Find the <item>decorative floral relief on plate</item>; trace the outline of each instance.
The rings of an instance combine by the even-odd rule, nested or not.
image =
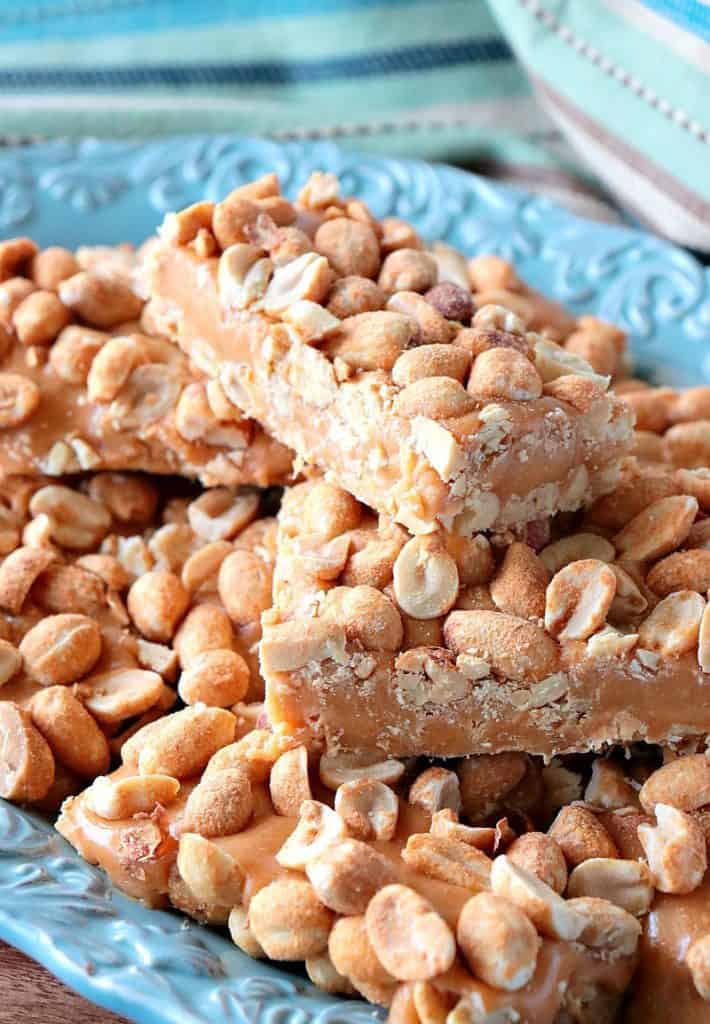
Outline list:
[[[288,143],[220,136],[188,136],[138,143],[89,141],[0,150],[0,236],[29,233],[44,245],[141,241],[155,230],[165,212],[206,196],[217,200],[235,186],[269,170],[277,170],[286,193],[294,194],[313,169],[331,170],[341,177],[345,191],[365,199],[377,216],[394,215],[411,220],[426,239],[443,238],[468,253],[493,252],[514,260],[523,278],[580,312],[589,311],[617,322],[630,332],[635,358],[644,369],[673,384],[710,381],[710,315],[710,270],[676,247],[633,230],[580,220],[552,203],[445,166],[360,156],[327,144]],[[371,1006],[318,993],[299,973],[252,961],[238,951],[224,935],[167,912],[150,911],[113,891],[101,872],[87,864],[39,817],[0,802],[0,937],[23,948],[88,997],[143,1024],[369,1024],[383,1015]]]

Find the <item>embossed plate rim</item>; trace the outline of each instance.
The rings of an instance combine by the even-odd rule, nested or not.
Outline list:
[[[630,332],[635,356],[644,369],[660,367],[658,377],[671,383],[710,381],[710,348],[699,352],[696,346],[710,340],[710,270],[673,245],[632,229],[581,220],[553,203],[443,165],[359,155],[327,143],[286,143],[221,135],[174,137],[145,142],[64,141],[0,150],[0,235],[34,234],[43,245],[140,239],[152,231],[166,211],[206,195],[216,199],[244,179],[276,167],[290,195],[316,167],[341,174],[346,188],[368,201],[377,215],[396,214],[412,220],[427,238],[443,238],[471,253],[490,250],[515,259],[523,278],[580,312],[585,309],[621,323]],[[371,1006],[319,993],[298,975],[248,959],[220,934],[166,912],[147,910],[112,889],[101,872],[87,864],[38,816],[0,802],[0,937],[23,949],[88,998],[143,1024],[204,1024],[209,1021],[267,1024],[364,1024],[379,1014]]]

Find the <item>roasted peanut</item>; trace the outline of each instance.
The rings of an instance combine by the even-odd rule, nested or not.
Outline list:
[[[218,591],[223,604],[232,622],[239,626],[258,621],[262,612],[271,606],[272,569],[257,552],[246,550],[235,550],[222,561],[218,575]]]
[[[422,619],[436,618],[446,613],[454,604],[458,595],[459,576],[456,562],[436,536],[422,536],[413,538],[405,544],[394,563],[393,576],[395,597],[401,609],[413,618]]]
[[[75,551],[86,551],[93,548],[104,538],[111,526],[111,516],[104,505],[71,488],[57,484],[51,484],[37,490],[30,500],[29,511],[32,516],[47,515],[50,521],[50,534],[52,539],[63,547]]]
[[[395,881],[396,873],[392,864],[386,857],[371,846],[358,840],[346,838],[337,843],[333,843],[308,860],[305,866],[307,876],[319,900],[336,913],[347,915],[361,914],[365,912],[370,901],[381,888]]]
[[[612,858],[618,856],[618,852],[605,828],[591,811],[580,805],[562,807],[547,833],[560,847],[568,864],[573,867],[590,858]]]
[[[333,913],[321,904],[310,882],[294,879],[279,879],[260,890],[252,899],[249,909],[250,925],[255,937],[271,960],[303,960],[320,954],[326,949],[333,920]]]
[[[656,825],[642,824],[638,825],[638,837],[644,849],[655,887],[662,892],[684,894],[691,892],[699,886],[707,868],[707,860],[705,834],[700,826],[690,815],[667,804],[657,803],[655,807]]]
[[[43,735],[56,757],[72,771],[83,778],[93,778],[106,772],[110,763],[110,754],[107,740],[94,719],[75,696],[65,686],[51,686],[33,695],[30,711],[34,724]]]
[[[228,707],[243,699],[247,692],[250,676],[248,667],[242,656],[232,650],[224,649],[202,651],[191,659],[181,675],[178,687],[179,695],[186,704],[202,703],[215,707]]]
[[[8,800],[26,802],[41,800],[46,796],[52,786],[55,776],[54,758],[50,748],[43,736],[35,727],[29,713],[12,701],[0,701],[0,731],[3,739],[0,757],[0,796]]]
[[[282,753],[271,769],[269,784],[270,795],[276,813],[286,816],[298,817],[303,803],[312,798],[308,772],[308,752],[306,747],[300,746]]]
[[[329,936],[328,949],[333,964],[339,973],[348,979],[375,985],[389,985],[394,983],[394,979],[380,962],[373,949],[367,934],[364,915],[356,915],[337,919]]]
[[[392,602],[377,589],[364,585],[351,588],[337,588],[329,592],[323,606],[323,618],[331,619],[342,627],[348,640],[360,642],[365,650],[373,651],[386,650],[398,650],[402,643],[403,629],[400,615]]]
[[[94,813],[107,820],[122,820],[138,814],[151,814],[158,805],[164,806],[170,804],[176,797],[181,786],[178,781],[166,775],[146,775],[118,779],[102,776],[98,777],[87,792],[87,799]]]
[[[101,632],[96,622],[84,615],[68,613],[45,617],[27,632],[20,644],[20,648],[28,674],[43,686],[51,686],[75,682],[82,678],[93,666],[101,655],[102,643]]]
[[[706,1001],[710,1001],[710,935],[706,934],[691,944],[686,954],[685,961],[690,971],[695,988],[699,995]]]
[[[532,923],[521,909],[503,897],[489,893],[478,893],[465,904],[461,912],[457,927],[457,939],[469,966],[474,975],[497,989],[516,991],[528,983],[534,973],[541,942]]]
[[[526,914],[541,933],[551,938],[574,941],[582,930],[583,922],[567,905],[565,901],[549,886],[532,873],[514,863],[504,854],[494,859],[491,871],[491,885],[494,894],[505,898],[515,904]]]
[[[411,805],[419,808],[430,815],[446,808],[450,809],[458,813],[461,809],[461,797],[458,778],[454,772],[438,767],[432,767],[427,769],[419,775],[410,788],[408,796],[408,800]]]
[[[455,329],[437,309],[418,293],[413,291],[397,292],[388,299],[386,309],[411,317],[416,322],[418,329],[417,340],[421,345],[426,346],[437,344],[448,344],[451,340]]]
[[[643,809],[650,814],[654,813],[656,805],[660,803],[669,805],[679,810],[690,812],[710,804],[710,754],[692,754],[668,762],[650,775],[640,790],[639,797]]]
[[[180,875],[195,898],[208,910],[214,907],[231,907],[240,902],[244,884],[244,877],[238,865],[228,853],[204,837],[190,833],[186,833],[181,836],[178,850],[177,865]]]
[[[401,291],[426,292],[435,285],[437,276],[437,267],[436,262],[430,254],[419,249],[407,248],[399,248],[386,256],[379,274],[378,283],[387,294]]]
[[[138,578],[132,585],[128,593],[127,603],[128,611],[137,627],[147,639],[166,643],[172,638],[179,622],[184,614],[189,603],[189,597],[179,578],[173,573],[163,570],[153,570]]]
[[[314,239],[315,249],[326,257],[337,274],[342,277],[353,275],[368,278],[376,277],[380,268],[380,251],[378,237],[369,225],[345,218],[337,218],[324,222],[317,230]]]
[[[19,374],[6,372],[0,372],[0,429],[7,429],[21,426],[30,418],[37,408],[40,402],[40,391],[36,383],[30,379]]]
[[[201,655],[208,651],[233,649],[234,633],[229,617],[219,605],[205,603],[191,608],[176,631],[173,641],[173,647],[180,659],[181,665],[185,668]]]
[[[251,957],[257,959],[263,958],[266,954],[254,935],[249,922],[248,912],[239,906],[234,906],[230,912],[228,922],[230,937],[237,947]]]
[[[166,717],[142,739],[138,756],[138,766],[141,774],[163,774],[170,775],[179,780],[190,777],[203,769],[214,753],[233,741],[236,722],[234,715],[223,709],[195,705]]]
[[[320,780],[331,790],[337,790],[341,785],[363,779],[371,779],[389,785],[395,785],[403,775],[405,767],[401,761],[394,759],[375,760],[371,757],[354,754],[343,754],[325,752],[320,758],[319,767]]]
[[[392,789],[383,783],[372,779],[359,779],[339,785],[335,795],[335,809],[345,823],[350,834],[359,840],[390,840],[394,835],[398,820],[399,806],[397,797]]]
[[[412,889],[398,884],[384,886],[371,900],[366,911],[366,927],[369,940],[379,961],[392,976],[403,981],[429,979],[446,971],[454,962],[456,950],[454,936],[447,924],[427,901]]]
[[[253,812],[254,803],[248,771],[244,766],[235,767],[219,771],[214,771],[204,776],[188,798],[181,824],[182,831],[196,833],[209,839],[238,833],[245,827]]]
[[[62,303],[78,315],[90,326],[105,329],[109,329],[125,321],[133,320],[140,316],[143,302],[124,281],[117,277],[101,277],[89,271],[81,271],[60,283],[58,291]]]
[[[449,884],[461,886],[474,891],[488,889],[490,884],[491,861],[486,855],[473,845],[462,842],[459,839],[424,833],[410,835],[402,854],[403,861],[419,873]]]
[[[326,805],[314,800],[306,800],[301,802],[298,824],[276,855],[276,860],[282,867],[298,870],[304,870],[310,861],[319,856],[332,844],[339,844],[347,835],[345,824],[338,814]]]
[[[651,872],[643,861],[602,858],[591,858],[578,865],[570,874],[567,891],[568,897],[595,897],[604,898],[637,917],[643,916],[649,910],[654,894]]]
[[[514,840],[507,850],[507,855],[513,864],[523,868],[540,879],[558,894],[562,894],[566,888],[568,875],[564,854],[560,846],[551,836],[538,832],[529,832]]]
[[[642,931],[641,926],[634,916],[608,900],[592,897],[579,897],[568,901],[568,905],[584,922],[584,926],[577,939],[582,945],[599,952],[610,960],[631,956],[635,953]]]
[[[356,370],[391,370],[401,353],[405,350],[416,335],[418,329],[415,320],[401,314],[388,311],[376,311],[354,315],[343,320],[337,333],[325,343],[323,349],[332,359],[339,358]]]

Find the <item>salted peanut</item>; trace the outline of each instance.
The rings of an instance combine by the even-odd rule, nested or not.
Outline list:
[[[50,547],[35,547],[23,546],[11,552],[0,565],[0,608],[12,614],[18,614],[36,580],[58,556]]]
[[[72,771],[83,778],[93,778],[106,772],[110,763],[110,754],[107,740],[94,719],[75,696],[65,686],[51,686],[33,695],[30,708],[33,723],[42,734],[57,758]]]
[[[7,640],[0,639],[0,686],[4,685],[15,676],[22,666],[22,656],[17,648]]]
[[[435,420],[447,419],[462,416],[474,410],[475,402],[460,382],[448,376],[433,376],[417,380],[402,389],[394,399],[393,408],[397,415],[410,419],[420,416]]]
[[[359,779],[339,785],[335,795],[335,809],[346,825],[348,833],[358,840],[389,840],[393,838],[397,825],[399,810],[399,803],[396,795],[390,787],[379,781],[371,779]]]
[[[534,360],[535,366],[542,380],[546,384],[569,374],[589,377],[597,382],[604,388],[608,387],[609,378],[601,376],[595,373],[590,364],[578,356],[547,339],[540,337],[534,343]]]
[[[392,381],[402,389],[422,379],[447,377],[462,382],[465,378],[470,366],[470,355],[465,349],[448,344],[433,344],[429,343],[402,352],[392,368]]]
[[[396,881],[396,872],[391,861],[371,846],[356,839],[345,838],[338,842],[332,843],[307,861],[305,870],[316,894],[323,904],[339,914],[352,915],[364,913],[371,899],[382,887]]]
[[[455,329],[433,304],[414,291],[402,291],[391,295],[386,304],[387,309],[410,317],[415,321],[418,327],[418,340],[421,345],[448,344],[452,339]]]
[[[453,772],[440,767],[431,767],[422,772],[415,780],[410,788],[408,795],[408,801],[411,805],[420,809],[430,815],[447,808],[459,813],[461,809],[461,797],[458,776]]]
[[[205,774],[239,765],[246,766],[253,784],[260,784],[268,779],[271,769],[283,752],[298,744],[292,737],[276,735],[266,729],[254,727],[239,739],[217,751],[210,759],[205,769]],[[239,705],[241,710],[245,705]]]
[[[710,672],[710,605],[706,605],[700,624],[698,639],[698,663],[703,672]]]
[[[675,395],[673,389],[659,387],[635,391],[624,395],[624,400],[634,411],[636,419],[636,429],[643,431],[647,431],[660,434],[666,430],[671,421],[671,411]]]
[[[398,358],[414,338],[418,330],[415,320],[398,313],[383,310],[358,314],[343,320],[336,335],[326,342],[324,350],[332,359],[339,358],[356,370],[391,370]]]
[[[603,757],[597,757],[592,766],[592,773],[584,794],[584,799],[586,803],[608,810],[618,809],[638,805],[638,799],[636,791],[626,777],[622,768],[615,762]]]
[[[710,462],[710,420],[702,419],[694,422],[680,423],[670,428],[664,435],[664,439],[670,459],[677,466],[689,469],[706,467]]]
[[[370,901],[365,917],[368,937],[376,955],[381,963],[392,976],[403,981],[428,980],[448,970],[454,962],[456,951],[454,936],[449,927],[427,900],[405,885],[393,884],[383,887]]]
[[[380,267],[380,248],[377,236],[370,225],[342,217],[323,222],[316,232],[314,239],[314,245],[317,251],[327,258],[333,269],[341,277],[354,275],[369,278],[377,277]]]
[[[694,811],[710,803],[710,754],[691,754],[670,761],[651,774],[642,787],[639,794],[641,805],[647,813],[653,814],[658,803],[666,804],[683,811]]]
[[[191,554],[183,565],[181,573],[181,581],[188,593],[193,594],[205,586],[216,590],[216,582],[220,566],[227,556],[234,549],[229,541],[219,540],[207,544]]]
[[[178,692],[182,700],[189,705],[200,703],[215,707],[229,707],[243,699],[247,692],[250,676],[249,669],[243,657],[230,649],[216,649],[202,651],[192,657],[181,675],[178,687]]]
[[[495,605],[500,611],[523,618],[540,619],[545,613],[545,596],[549,581],[549,575],[545,566],[528,544],[513,542],[506,550],[503,560],[490,584],[490,592]]]
[[[653,899],[654,891],[650,869],[643,861],[612,858],[591,858],[576,866],[570,874],[567,890],[567,896],[572,898],[583,897],[596,897],[606,899],[637,917],[642,916],[647,913]]]
[[[612,539],[618,552],[630,560],[641,561],[656,559],[668,554],[683,543],[698,512],[698,501],[689,495],[673,495],[656,501],[637,515]]]
[[[92,594],[92,600],[96,600],[105,593],[105,586],[120,593],[130,586],[131,577],[121,563],[115,556],[107,554],[85,554],[76,559],[75,567],[86,570],[86,574],[81,577]],[[55,574],[50,568],[49,572],[45,571],[42,575],[43,583],[48,574],[55,584],[59,580],[64,584],[63,574]],[[88,575],[96,577],[98,581],[104,585],[100,590],[94,590],[92,586],[88,584]]]
[[[474,846],[453,838],[424,833],[410,835],[401,854],[403,861],[419,873],[449,884],[462,886],[476,891],[490,888],[491,861],[483,852]]]
[[[393,573],[394,593],[398,604],[405,613],[416,619],[433,619],[445,614],[454,604],[458,595],[459,579],[456,561],[446,550],[440,538],[433,536],[412,537],[404,546],[394,564]]]
[[[254,807],[253,796],[248,772],[245,766],[236,766],[222,771],[214,771],[204,776],[189,796],[180,826],[184,832],[196,833],[207,838],[215,838],[238,833],[245,827],[252,815]]]
[[[162,679],[157,673],[132,667],[113,669],[85,679],[76,689],[76,693],[93,716],[101,725],[112,725],[141,714],[153,707],[161,697],[163,689]]]
[[[642,933],[642,927],[636,918],[625,910],[606,899],[593,897],[579,897],[567,901],[567,905],[583,920],[584,926],[576,941],[594,951],[598,952],[610,961],[631,956],[635,953]]]
[[[145,737],[138,755],[138,767],[141,774],[166,774],[181,780],[199,772],[206,766],[212,755],[233,741],[236,722],[234,715],[223,709],[211,708],[201,705],[196,705],[168,716],[159,723],[160,727],[151,732]]]
[[[568,873],[564,855],[559,845],[551,836],[538,832],[528,832],[514,840],[506,852],[511,862],[536,876],[558,894],[562,894],[567,886]]]
[[[252,899],[249,908],[249,921],[255,937],[269,958],[273,960],[302,960],[319,955],[327,948],[329,935],[333,921],[333,913],[321,904],[310,882],[294,879],[279,879],[262,888]]]
[[[696,820],[688,814],[667,804],[657,803],[655,807],[656,825],[642,823],[638,827],[638,837],[644,850],[653,879],[654,886],[661,892],[680,894],[690,893],[700,885],[707,868],[707,859],[705,833]]]
[[[0,241],[0,281],[4,281],[14,276],[27,267],[38,251],[38,247],[34,241],[25,237],[17,237]]]
[[[511,263],[497,256],[484,254],[473,258],[468,263],[468,271],[470,283],[473,291],[484,291],[500,289],[515,291],[520,287],[520,281]]]
[[[336,588],[327,594],[323,607],[323,617],[332,620],[341,626],[345,633],[347,640],[358,642],[368,651],[388,650],[395,651],[401,647],[403,631],[401,618],[394,604],[377,589],[364,585],[351,588]]]
[[[469,393],[475,397],[524,401],[539,398],[542,393],[542,381],[538,372],[532,362],[513,348],[503,347],[494,347],[481,352],[476,358],[469,376],[467,388]]]
[[[177,860],[177,867],[181,877],[194,897],[206,907],[233,906],[240,903],[244,885],[244,877],[236,861],[224,850],[204,837],[190,833],[184,833],[180,838]]]
[[[267,956],[256,938],[251,927],[247,910],[240,906],[234,906],[229,913],[228,928],[230,936],[235,945],[243,952],[255,959],[261,959]]]
[[[336,331],[342,322],[323,306],[308,300],[302,300],[295,303],[287,309],[283,315],[283,319],[294,328],[303,341],[310,344],[318,343]]]
[[[143,300],[137,296],[125,282],[116,276],[101,276],[84,270],[61,282],[58,291],[61,302],[75,313],[90,326],[105,329],[109,329],[126,321],[137,319],[140,315],[143,304]]]
[[[121,392],[134,369],[146,361],[147,353],[138,336],[128,335],[111,337],[98,349],[92,361],[86,379],[87,393],[90,401],[105,403],[113,401]]]
[[[239,310],[244,309],[263,298],[273,271],[273,264],[271,260],[262,256],[261,250],[255,246],[243,243],[236,243],[228,247],[221,255],[218,266],[217,286],[222,305],[231,309]]]
[[[237,243],[242,243],[248,240],[247,231],[250,225],[255,224],[260,213],[267,213],[266,209],[252,197],[241,194],[238,189],[231,193],[215,206],[212,218],[211,227],[219,246],[224,250]]]
[[[0,761],[0,796],[9,800],[21,802],[31,802],[43,799],[52,787],[55,776],[55,766],[52,751],[44,738],[34,725],[29,713],[13,701],[0,701],[0,729],[3,739]]]
[[[551,938],[574,941],[581,931],[582,922],[567,906],[564,899],[550,887],[530,872],[513,862],[505,855],[501,855],[494,859],[491,871],[491,883],[493,894],[503,897],[518,906],[527,916],[541,933]]]
[[[138,637],[136,644],[136,657],[141,668],[157,673],[165,680],[172,682],[176,677],[178,666],[178,657],[176,652],[166,645],[156,644]]]
[[[350,587],[365,585],[381,589],[391,584],[394,564],[403,542],[397,537],[389,539],[369,539],[364,547],[351,553],[351,538],[337,538],[330,544],[348,540],[346,559],[340,574],[342,585]],[[318,573],[319,578],[324,578],[321,573]]]
[[[276,855],[276,860],[282,867],[298,870],[304,870],[313,858],[320,856],[332,844],[338,844],[347,837],[347,830],[344,822],[336,812],[326,805],[314,800],[306,800],[301,803],[298,824]]]
[[[148,775],[116,779],[99,775],[87,792],[87,798],[90,806],[94,813],[107,820],[124,820],[138,814],[151,814],[159,806],[165,806],[173,802],[177,796],[180,786],[178,781],[166,775]]]
[[[409,223],[399,218],[393,217],[385,217],[380,222],[382,233],[380,244],[383,253],[388,253],[402,248],[421,249],[423,245],[414,227]]]
[[[175,246],[186,245],[194,240],[201,229],[211,229],[212,219],[215,204],[211,201],[203,200],[190,205],[180,211],[167,214],[160,229],[160,236],[167,243]]]
[[[320,304],[324,301],[330,287],[332,275],[327,259],[312,252],[307,252],[283,266],[276,267],[264,294],[263,307],[266,312],[274,316],[283,315],[287,309],[298,301],[305,300]]]
[[[478,755],[462,760],[457,767],[464,814],[474,822],[485,819],[498,807],[508,794],[512,793],[523,781],[529,768],[529,761],[526,754],[512,752],[492,755]]]
[[[618,347],[610,337],[603,333],[581,329],[573,332],[565,341],[564,345],[565,349],[582,358],[592,366],[595,372],[601,375],[613,377],[619,372],[620,364],[620,355]]]
[[[189,597],[179,578],[174,574],[165,570],[153,570],[140,577],[132,584],[127,596],[127,607],[133,621],[142,634],[148,639],[160,642],[167,642],[174,636],[178,623],[183,616],[189,603]]]
[[[548,570],[553,575],[571,563],[582,560],[592,559],[606,563],[612,562],[615,557],[615,550],[613,545],[605,538],[597,534],[582,532],[566,536],[544,547],[539,553],[540,558]]]
[[[561,641],[586,639],[603,626],[616,592],[616,575],[604,562],[592,558],[572,562],[556,573],[547,588],[545,610],[545,629]]]
[[[325,952],[316,957],[307,958],[304,965],[309,979],[317,988],[330,994],[354,995],[356,991],[348,979],[337,971],[328,952]]]
[[[232,650],[234,635],[230,619],[223,609],[217,605],[203,604],[190,609],[174,636],[173,646],[184,668],[191,664],[196,658],[208,651],[219,650]]]
[[[670,473],[661,472],[660,474],[647,475],[639,474],[621,482],[612,494],[604,496],[593,504],[588,514],[592,522],[609,530],[618,531],[651,505],[665,498],[682,494],[682,489]]]
[[[693,590],[681,590],[664,597],[639,627],[639,645],[645,649],[659,652],[664,655],[672,657],[682,655],[696,649],[698,645],[700,625],[704,614],[706,603],[702,596]]]
[[[308,770],[308,749],[304,746],[298,746],[282,753],[271,770],[269,782],[269,792],[276,813],[286,816],[298,817],[304,802],[312,799]]]
[[[328,296],[327,310],[334,316],[341,320],[363,313],[378,311],[384,308],[387,296],[375,282],[361,276],[347,276],[334,281]]]
[[[247,550],[235,550],[222,561],[218,576],[218,591],[223,604],[231,620],[237,625],[244,625],[258,620],[262,612],[271,606],[272,569],[257,553]]]
[[[328,952],[333,965],[340,975],[350,980],[359,989],[361,985],[388,986],[394,984],[394,979],[380,962],[373,949],[367,934],[365,918],[362,914],[338,919],[335,923],[328,939]]]
[[[618,852],[611,838],[596,816],[588,809],[579,805],[571,805],[561,809],[548,831],[548,835],[557,843],[570,867],[574,867],[591,858],[613,858],[618,856]]]
[[[3,372],[0,375],[0,429],[20,426],[30,418],[37,408],[40,402],[40,391],[35,382],[19,374]]]
[[[336,485],[320,481],[308,489],[302,508],[303,525],[308,533],[321,536],[325,540],[330,540],[350,530],[356,529],[360,524],[362,514],[360,504],[349,493]]]
[[[26,278],[17,276],[0,281],[0,324],[7,330],[8,342],[12,341],[10,331],[12,324],[12,315],[19,304],[37,288],[36,284]]]
[[[496,829],[491,827],[479,827],[463,825],[459,821],[458,814],[450,809],[446,808],[433,814],[430,827],[430,832],[432,836],[455,840],[490,854],[493,850],[496,837]]]
[[[608,612],[608,618],[611,622],[624,624],[633,621],[647,609],[648,601],[631,575],[618,564],[614,563],[610,567],[616,577],[616,592],[611,606]]]
[[[404,774],[405,766],[401,761],[394,759],[374,760],[370,757],[354,754],[326,752],[321,757],[319,763],[319,777],[325,786],[334,791],[344,784],[366,779],[382,782],[387,785],[395,785]]]
[[[419,249],[409,248],[399,248],[386,256],[379,274],[378,283],[385,292],[390,293],[403,291],[426,292],[435,285],[437,276],[437,267],[436,262],[430,254]]]
[[[705,934],[691,944],[685,956],[685,961],[690,971],[696,990],[703,1000],[710,1001],[710,934]]]
[[[104,583],[97,575],[78,565],[51,564],[40,574],[32,588],[31,595],[33,600],[44,610],[51,613],[68,612],[76,612],[93,616],[106,604],[106,589]]]
[[[496,567],[491,546],[487,538],[481,534],[470,537],[462,537],[447,531],[443,538],[448,552],[454,559],[457,565],[460,584],[464,586],[475,586],[489,583],[495,572]]]
[[[710,550],[699,549],[673,553],[656,563],[648,574],[645,582],[658,596],[663,597],[680,590],[695,590],[704,594],[710,587]]]
[[[528,684],[543,680],[557,671],[559,663],[559,650],[557,644],[540,626],[521,618],[503,613],[483,611],[456,611],[450,612],[444,625],[444,636],[448,647],[457,655],[466,652],[472,653],[489,664],[491,669],[510,679]]]
[[[428,290],[423,298],[446,319],[467,325],[470,321],[474,311],[473,301],[469,289],[454,281],[444,280],[440,278],[439,283]],[[434,255],[440,268],[441,264],[439,255],[436,251]]]
[[[71,321],[71,314],[54,292],[45,290],[35,290],[20,302],[13,313],[12,322],[17,336],[21,343],[27,346],[36,345],[42,346],[51,344],[60,332]]]
[[[457,925],[457,940],[469,967],[474,975],[495,988],[507,991],[517,991],[529,982],[534,972],[541,943],[533,925],[523,911],[510,901],[500,896],[489,893],[478,893],[464,904]]]
[[[316,171],[311,173],[308,179],[299,192],[297,198],[298,204],[310,210],[323,210],[340,202],[340,188],[338,179],[335,173]]]
[[[259,495],[255,492],[234,493],[230,488],[211,488],[189,504],[187,509],[188,521],[194,532],[202,539],[209,542],[227,539],[231,539],[255,518],[259,505]]]
[[[51,523],[51,538],[60,545],[70,550],[85,551],[96,547],[105,536],[111,525],[111,516],[106,507],[77,491],[59,484],[51,484],[41,488],[34,493],[28,506],[31,516],[47,515]]]
[[[89,672],[100,656],[102,647],[101,630],[96,622],[84,615],[68,613],[45,617],[27,632],[19,646],[27,673],[44,687],[76,682]]]

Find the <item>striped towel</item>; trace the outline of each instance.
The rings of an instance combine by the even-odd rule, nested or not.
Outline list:
[[[284,138],[330,138],[357,150],[445,160],[549,193],[587,216],[612,217],[613,201],[680,242],[710,251],[710,167],[707,129],[708,67],[708,4],[687,0],[421,0],[111,0],[0,0],[0,136],[152,136],[171,132],[230,131]]]

